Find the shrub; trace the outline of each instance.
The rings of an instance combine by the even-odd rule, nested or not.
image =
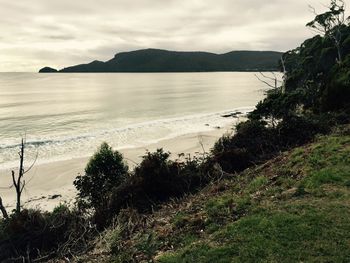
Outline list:
[[[266,126],[265,122],[253,120],[248,121],[237,126],[237,130],[236,134],[232,138],[232,143],[235,147],[240,149],[244,149],[255,159],[265,159],[270,157],[272,153],[278,151],[279,146],[279,142],[276,136],[274,129]]]
[[[197,190],[208,184],[213,178],[212,174],[207,173],[214,168],[211,166],[210,159],[207,155],[204,155],[199,157],[197,156],[192,157],[190,156],[186,158],[184,162],[178,163],[179,170],[179,174],[183,182],[184,192],[189,193]]]
[[[47,261],[51,257],[62,257],[72,255],[69,253],[78,253],[83,251],[87,248],[86,240],[90,239],[95,234],[93,228],[89,227],[88,220],[84,218],[81,214],[76,211],[72,210],[65,206],[61,205],[52,212],[43,212],[36,210],[23,210],[18,214],[13,214],[9,219],[0,222],[1,235],[0,236],[0,261],[8,260],[12,258],[19,258],[34,259],[38,257],[44,257]]]
[[[237,172],[241,171],[255,163],[268,159],[279,150],[279,142],[277,137],[276,139],[276,131],[272,128],[267,128],[264,122],[256,120],[249,120],[249,121],[242,123],[237,126],[237,130],[235,136],[223,136],[214,146],[212,153],[212,160],[220,164],[224,171],[229,172]]]
[[[142,180],[143,191],[152,199],[161,200],[159,201],[165,200],[169,198],[169,196],[177,196],[182,194],[184,186],[183,181],[179,173],[180,169],[181,169],[178,163],[169,160],[170,153],[162,151],[164,150],[159,148],[156,152],[152,153],[148,152],[144,157],[140,165],[135,168],[134,176]]]
[[[254,164],[263,162],[271,158],[280,152],[306,143],[313,139],[318,134],[325,134],[330,132],[332,126],[347,120],[342,113],[338,114],[322,114],[318,115],[310,114],[303,116],[291,115],[282,120],[274,127],[268,127],[262,120],[251,119],[246,122],[239,124],[235,135],[231,136],[223,136],[215,145],[212,151],[211,161],[215,163],[219,163],[223,170],[227,172],[238,172],[243,170]]]
[[[250,119],[258,119],[256,120],[264,119],[271,120],[273,126],[279,120],[281,120],[293,114],[296,110],[298,106],[303,103],[305,105],[306,92],[304,90],[300,89],[287,93],[282,93],[280,89],[274,89],[268,91],[265,100],[261,101],[256,105],[256,109],[249,115]]]
[[[113,189],[109,205],[109,210],[112,214],[111,217],[122,209],[128,207],[132,207],[142,212],[148,211],[154,206],[171,198],[180,197],[187,193],[195,191],[210,182],[211,179],[206,172],[209,166],[205,157],[197,158],[187,158],[184,162],[178,161],[173,161],[169,159],[170,153],[162,151],[164,149],[160,149],[152,153],[148,152],[143,158],[142,162],[136,167],[134,172],[131,177],[118,187]]]
[[[317,134],[324,134],[330,131],[330,125],[331,119],[327,117],[319,116],[307,115],[309,116],[292,116],[283,121],[276,127],[278,134],[278,136],[282,149],[287,149],[291,147],[301,145],[306,143],[313,139]]]
[[[128,166],[124,163],[122,155],[117,151],[113,151],[111,147],[107,143],[103,143],[98,150],[90,160],[85,169],[85,175],[76,177],[74,184],[78,191],[78,202],[81,208],[94,208],[96,213],[102,213],[107,207],[109,195],[113,188],[117,187],[123,183],[127,177],[128,173]]]
[[[215,163],[219,163],[222,170],[226,172],[230,172],[230,173],[242,171],[247,168],[253,164],[253,159],[252,157],[247,150],[243,149],[238,149],[232,148],[234,149],[229,149],[225,151],[218,153],[214,155],[212,161]]]
[[[136,167],[132,176],[122,184],[114,189],[110,201],[110,209],[113,213],[117,213],[120,209],[131,206],[143,211],[150,209],[153,205],[160,201],[164,201],[172,197],[179,196],[184,192],[185,186],[180,174],[180,165],[176,162],[169,160],[170,153],[162,151],[164,149],[159,149],[153,153],[148,152],[143,158],[142,162]]]

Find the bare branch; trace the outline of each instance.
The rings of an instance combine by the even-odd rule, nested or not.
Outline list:
[[[203,137],[202,136],[198,136],[199,143],[202,149],[203,153],[204,156],[206,153],[207,153],[204,146],[203,141]]]
[[[256,73],[255,76],[258,80],[262,82],[268,86],[272,88],[274,88],[276,87],[272,85],[266,81],[265,81],[260,78],[259,77]]]
[[[310,11],[315,15],[317,15],[316,9],[312,6],[310,5],[308,5]]]
[[[131,162],[136,165],[140,164],[138,163],[133,160],[129,158],[123,158],[126,160]]]
[[[282,83],[282,81],[278,80],[278,79],[275,73],[273,72],[269,72],[275,77],[270,77],[265,74],[264,74],[261,72],[259,72],[264,78],[269,79],[273,81],[276,81]]]
[[[17,184],[15,178],[15,173],[12,169],[12,176],[13,184],[17,189]]]
[[[8,216],[8,214],[5,207],[4,207],[1,196],[0,198],[0,209],[2,213],[4,218],[6,219],[10,218]]]
[[[286,72],[285,61],[283,57],[283,54],[281,57],[281,61],[284,75]]]
[[[20,190],[20,193],[22,193],[24,188],[26,184],[25,180],[24,179],[22,186]]]
[[[29,172],[34,166],[38,158],[38,150],[35,157],[35,158],[33,162],[29,168],[23,172],[25,174]]]

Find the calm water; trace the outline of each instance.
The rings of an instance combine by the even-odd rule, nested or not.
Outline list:
[[[91,155],[102,141],[106,141],[116,148],[135,147],[193,132],[209,130],[227,124],[230,120],[220,116],[226,112],[230,112],[238,108],[243,111],[249,111],[263,96],[263,91],[266,87],[255,78],[254,73],[192,73],[130,74],[46,74],[24,73],[0,73],[0,168],[10,167],[17,158],[18,144],[23,133],[27,135],[29,157],[38,151],[40,162],[66,159]]]

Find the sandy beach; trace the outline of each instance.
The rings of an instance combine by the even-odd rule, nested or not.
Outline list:
[[[73,204],[76,194],[73,182],[78,174],[83,174],[84,170],[89,158],[77,158],[68,160],[36,165],[30,172],[26,174],[26,186],[23,192],[22,202],[25,208],[37,208],[49,211],[61,203]],[[213,146],[216,141],[225,133],[232,133],[232,125],[206,132],[199,132],[185,135],[151,144],[144,147],[127,149],[120,150],[131,168],[141,161],[141,157],[148,151],[153,151],[158,148],[162,148],[172,153],[171,158],[176,159],[180,153],[184,153],[193,155],[203,153],[203,147],[207,153]],[[9,211],[15,206],[15,190],[12,188],[8,188],[11,184],[11,170],[0,170],[0,189],[3,202]]]

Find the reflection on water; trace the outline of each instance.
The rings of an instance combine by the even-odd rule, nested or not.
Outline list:
[[[41,157],[46,159],[85,156],[91,154],[99,143],[104,139],[116,147],[138,146],[153,141],[186,133],[208,129],[224,124],[228,120],[220,117],[220,113],[236,108],[253,106],[263,95],[262,89],[267,88],[256,79],[253,73],[149,73],[85,74],[44,74],[22,73],[0,73],[0,162],[4,165],[15,159],[17,149],[12,146],[17,145],[21,134],[26,133],[34,151],[34,147],[39,147]]]

